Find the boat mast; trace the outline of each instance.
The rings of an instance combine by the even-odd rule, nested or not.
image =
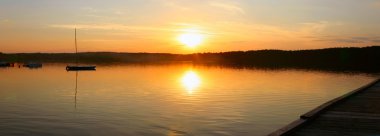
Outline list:
[[[75,29],[75,45],[76,55],[75,59],[76,61],[76,66],[78,66],[78,58],[77,53],[78,55],[77,46],[77,41],[76,34],[77,36],[76,31],[76,27]]]

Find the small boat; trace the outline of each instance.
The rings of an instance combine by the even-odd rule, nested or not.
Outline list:
[[[68,71],[72,71],[87,70],[96,70],[96,66],[67,66],[66,69]]]
[[[75,57],[76,61],[76,65],[70,65],[66,66],[66,70],[69,71],[75,71],[90,70],[96,70],[96,66],[89,65],[83,66],[78,66],[78,59],[77,55],[78,57],[77,43],[77,39],[76,34],[77,36],[76,29],[75,27],[75,40],[76,58]]]
[[[42,63],[28,62],[30,63],[26,63],[22,66],[26,67],[31,68],[41,68],[42,67]]]
[[[5,62],[0,62],[0,67],[10,67],[11,65],[11,63]]]

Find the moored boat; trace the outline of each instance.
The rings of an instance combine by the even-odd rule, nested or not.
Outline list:
[[[96,70],[96,66],[67,66],[66,69],[67,71],[71,71],[86,70]]]
[[[11,65],[11,63],[5,62],[0,62],[0,67],[10,67]]]
[[[96,66],[88,65],[82,66],[78,66],[78,59],[77,55],[78,56],[77,41],[76,34],[77,36],[76,30],[75,28],[75,50],[76,48],[75,52],[76,50],[75,54],[76,56],[75,60],[76,58],[75,62],[76,60],[76,65],[70,65],[66,66],[66,70],[69,71],[74,71],[89,70],[96,70]]]
[[[42,63],[30,62],[28,63],[26,63],[22,66],[26,67],[31,68],[38,68],[42,67]]]

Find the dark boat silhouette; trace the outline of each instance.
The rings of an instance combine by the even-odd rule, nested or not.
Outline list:
[[[25,67],[32,68],[41,68],[42,67],[42,63],[31,62],[27,62],[29,63],[25,63],[23,66]]]
[[[66,70],[71,71],[87,70],[96,70],[96,66],[68,66],[67,65]]]
[[[12,64],[8,62],[0,62],[0,67],[10,67]]]
[[[76,65],[70,65],[66,66],[66,70],[69,71],[73,71],[88,70],[96,70],[96,66],[90,65],[86,65],[78,66],[78,56],[77,58],[78,54],[77,46],[76,27],[75,29],[75,43],[76,55],[75,60],[76,58]]]

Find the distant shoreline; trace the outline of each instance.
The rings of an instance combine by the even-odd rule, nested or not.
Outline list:
[[[214,53],[175,54],[167,53],[127,53],[105,52],[84,52],[76,54],[74,53],[0,53],[0,61],[11,62],[17,62],[21,63],[26,62],[31,62],[54,63],[58,62],[67,63],[73,63],[77,57],[80,63],[92,63],[96,64],[115,63],[177,63],[188,62],[197,64],[216,65],[221,65],[235,67],[254,67],[277,68],[296,68],[319,69],[323,69],[357,71],[380,72],[380,46],[371,46],[369,47],[330,48],[323,49],[303,50],[286,51],[282,50],[267,50],[245,51],[237,51]]]
[[[348,46],[346,47],[332,47],[326,48],[306,49],[292,49],[288,50],[284,49],[267,49],[247,50],[236,50],[217,52],[206,52],[186,53],[178,53],[158,52],[124,52],[104,51],[93,51],[77,52],[80,53],[107,53],[126,54],[164,54],[179,55],[183,55],[202,54],[210,53],[213,54],[223,53],[236,52],[247,52],[266,51],[280,51],[289,52],[308,51],[328,50],[335,49],[354,49],[373,48],[380,48],[380,45],[371,45],[373,46],[355,47]],[[0,50],[0,55],[3,54],[8,54],[6,55],[15,54],[75,54],[75,52],[11,52],[13,53],[1,52]]]

